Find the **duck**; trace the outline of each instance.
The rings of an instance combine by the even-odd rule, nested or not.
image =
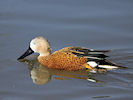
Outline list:
[[[108,70],[117,69],[124,66],[121,66],[110,61],[106,59],[108,56],[104,54],[108,52],[111,50],[96,50],[83,47],[73,47],[75,46],[67,47],[63,48],[57,51],[53,52],[52,51],[49,41],[44,37],[42,36],[38,36],[31,40],[28,50],[17,59],[18,60],[24,59],[25,58],[33,53],[39,53],[38,60],[38,61],[41,65],[46,66],[49,68],[57,69],[61,70],[74,71],[79,70],[83,70],[87,69],[91,71],[95,71],[99,69],[104,69]]]

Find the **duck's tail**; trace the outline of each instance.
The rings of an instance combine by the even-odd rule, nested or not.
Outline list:
[[[99,60],[97,61],[89,61],[87,62],[89,66],[90,66],[97,69],[105,69],[109,70],[118,69],[123,69],[128,68],[114,63],[108,60]]]

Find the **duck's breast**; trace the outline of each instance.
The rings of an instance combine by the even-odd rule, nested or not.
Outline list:
[[[48,56],[44,57],[38,57],[38,59],[41,64],[46,66],[50,68],[62,69],[69,70],[77,70],[85,68],[83,66],[87,61],[87,59],[83,57],[79,57],[70,52],[57,52],[55,53],[54,53]]]

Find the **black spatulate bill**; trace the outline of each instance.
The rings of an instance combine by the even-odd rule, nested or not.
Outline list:
[[[29,47],[28,50],[17,59],[18,60],[24,59],[25,57],[35,52]]]

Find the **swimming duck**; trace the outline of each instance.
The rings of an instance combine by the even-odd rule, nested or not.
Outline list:
[[[80,47],[66,47],[60,50],[56,51],[52,53],[51,54],[51,49],[50,44],[47,39],[41,36],[39,37],[37,37],[31,40],[30,45],[28,49],[23,55],[18,58],[18,60],[23,59],[27,56],[35,52],[41,54],[38,57],[38,61],[39,61],[41,65],[46,66],[49,68],[59,69],[66,70],[80,70],[87,69],[91,70],[102,69],[108,69],[106,70],[116,69],[120,67],[122,66],[120,66],[115,64],[106,59],[107,56],[104,54],[107,52],[109,52],[109,50],[96,50]]]

